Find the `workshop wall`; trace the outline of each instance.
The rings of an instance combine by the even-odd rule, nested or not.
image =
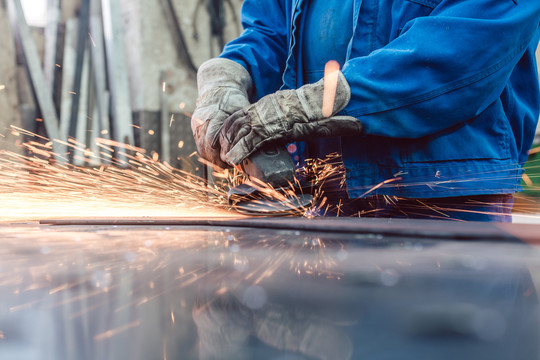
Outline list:
[[[4,149],[8,148],[12,150],[16,147],[13,145],[17,142],[18,138],[12,135],[10,125],[21,126],[21,118],[18,106],[17,68],[16,65],[15,48],[11,39],[11,34],[7,12],[5,6],[0,6],[0,135],[0,147]]]
[[[169,127],[167,131],[170,135],[169,144],[173,158],[165,160],[173,161],[179,158],[185,168],[184,160],[196,150],[190,127],[190,117],[194,108],[197,94],[196,85],[196,67],[206,60],[219,54],[221,49],[218,37],[211,34],[211,22],[206,0],[174,0],[170,2],[174,12],[172,16],[163,4],[168,1],[130,0],[122,0],[122,6],[126,40],[126,52],[128,61],[131,101],[135,124],[140,126],[139,137],[141,145],[145,149],[163,154],[160,137],[163,120],[163,106],[171,113],[167,116]],[[223,38],[226,42],[239,35],[240,27],[238,19],[242,0],[237,0],[224,1],[224,19]],[[171,19],[178,24],[178,29],[171,23]]]
[[[9,4],[13,8],[21,4],[24,11],[35,4],[25,0],[0,0],[0,149],[20,150],[20,144],[29,138],[12,129],[12,125],[42,136],[49,136],[45,124],[59,123],[59,133],[56,137],[66,142],[70,137],[92,149],[96,137],[110,137],[122,143],[126,142],[144,148],[149,155],[155,153],[174,166],[195,172],[199,164],[194,157],[185,162],[196,150],[190,127],[190,118],[196,102],[196,68],[204,61],[219,54],[222,45],[240,34],[239,14],[242,0],[207,1],[203,0],[34,0],[48,2],[47,13],[41,15],[41,21],[35,22],[36,14],[31,15],[29,24],[22,20],[22,14],[8,15]],[[35,102],[35,89],[46,89],[53,116],[44,116],[40,110],[45,105]],[[87,159],[75,159],[72,153],[69,160],[79,165],[99,165]],[[100,21],[99,30],[81,31],[93,19]],[[17,24],[23,23],[30,36],[20,36],[21,26],[11,29],[10,22]],[[29,62],[37,57],[41,64],[32,70]],[[82,85],[85,60],[88,61],[86,82]],[[34,47],[33,51],[24,50],[23,43]],[[223,4],[223,8],[214,8],[209,5]],[[216,11],[224,16],[215,16]],[[215,19],[223,19],[216,24]]]

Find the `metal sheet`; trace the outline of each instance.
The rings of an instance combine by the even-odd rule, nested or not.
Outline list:
[[[366,233],[317,231],[313,227],[333,222],[305,221],[312,226],[309,230],[245,228],[227,226],[129,226],[125,225],[61,226],[18,224],[0,226],[0,329],[2,358],[23,360],[44,359],[314,359],[537,359],[539,354],[539,306],[534,285],[540,274],[540,260],[535,247],[517,242],[467,242]],[[359,221],[338,221],[332,226],[352,228]],[[261,219],[256,222],[276,223],[278,219]]]

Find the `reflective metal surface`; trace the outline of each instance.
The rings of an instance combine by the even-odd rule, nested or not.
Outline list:
[[[443,240],[418,236],[396,236],[387,234],[231,227],[144,225],[67,225],[9,224],[0,228],[0,359],[295,359],[539,359],[539,309],[535,279],[540,278],[540,260],[536,246],[518,241],[487,241]],[[424,222],[408,222],[410,227],[428,228]]]

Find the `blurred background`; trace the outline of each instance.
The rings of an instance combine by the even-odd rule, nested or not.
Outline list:
[[[195,146],[190,127],[190,117],[196,101],[196,69],[205,60],[218,55],[224,44],[241,33],[240,18],[241,0],[0,0],[0,149],[22,152],[20,145],[29,138],[22,129],[42,136],[79,144],[90,151],[104,151],[96,148],[96,138],[131,144],[144,149],[147,153],[178,168],[203,176],[203,166],[196,166]],[[527,197],[540,197],[540,176],[539,163],[540,126],[523,181]],[[55,151],[67,154],[68,161],[80,166],[98,166],[107,161],[86,156],[84,152],[70,152],[60,145]]]
[[[20,144],[26,140],[19,128],[49,138],[76,141],[90,150],[95,150],[95,138],[103,138],[137,146],[178,168],[186,167],[185,161],[196,150],[190,127],[190,119],[196,100],[196,68],[205,60],[218,55],[224,44],[239,35],[241,27],[238,17],[243,0],[0,0],[0,148],[20,152]],[[101,160],[74,153],[68,155],[69,161],[79,165],[97,166]],[[190,169],[195,172],[203,170],[196,168]]]

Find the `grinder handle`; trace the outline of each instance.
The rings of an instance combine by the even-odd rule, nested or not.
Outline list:
[[[284,146],[278,146],[275,145],[258,150],[248,158],[244,160],[241,164],[242,171],[251,179],[255,178],[276,188],[287,187],[289,184],[294,183],[295,166],[290,155]]]

